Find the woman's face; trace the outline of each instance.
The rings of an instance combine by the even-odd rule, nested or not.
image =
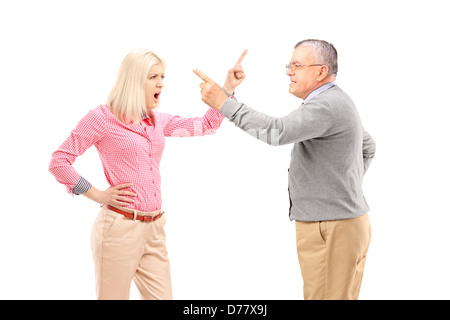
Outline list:
[[[165,77],[164,74],[164,69],[161,64],[157,64],[152,66],[148,73],[145,85],[145,91],[146,107],[149,112],[154,109],[158,107],[160,102],[160,96],[163,86],[164,86],[163,81]]]

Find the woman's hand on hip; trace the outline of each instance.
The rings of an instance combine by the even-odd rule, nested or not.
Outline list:
[[[86,192],[83,195],[96,202],[105,205],[110,205],[118,207],[125,207],[129,205],[135,201],[128,197],[134,197],[137,195],[133,192],[129,191],[123,189],[131,187],[133,185],[130,183],[126,183],[115,186],[111,187],[103,191],[99,190],[94,187],[92,187]]]

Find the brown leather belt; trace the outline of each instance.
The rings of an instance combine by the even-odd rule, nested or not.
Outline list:
[[[137,220],[145,222],[152,222],[158,220],[164,213],[165,212],[161,210],[159,214],[155,216],[149,216],[137,215],[136,213],[132,213],[124,211],[112,206],[108,205],[107,204],[107,209],[111,210],[115,212],[123,215],[127,218],[135,220]]]

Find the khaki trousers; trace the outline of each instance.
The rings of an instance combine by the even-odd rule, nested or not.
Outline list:
[[[304,284],[303,288],[305,300],[354,300],[358,299],[368,250],[371,238],[371,226],[369,216],[365,215],[352,219],[311,222],[296,221],[297,252]]]
[[[102,207],[92,229],[91,238],[91,246],[95,267],[96,288],[97,300],[124,300],[129,299],[131,282],[133,279],[140,294],[141,299],[149,300],[161,299],[168,300],[172,298],[170,267],[166,246],[164,227],[166,219],[164,215],[158,220],[151,222],[145,222],[129,219],[120,214]]]

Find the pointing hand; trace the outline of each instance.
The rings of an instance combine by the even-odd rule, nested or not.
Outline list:
[[[204,82],[200,84],[202,99],[204,102],[212,108],[219,110],[224,103],[228,97],[227,95],[217,83],[212,80],[202,72],[198,69],[194,69],[193,72],[201,78]]]
[[[226,92],[230,94],[233,94],[236,87],[241,84],[244,79],[245,79],[245,75],[244,71],[242,67],[242,62],[248,51],[249,50],[245,50],[241,55],[237,62],[234,66],[233,68],[229,69],[226,80],[223,87]]]

